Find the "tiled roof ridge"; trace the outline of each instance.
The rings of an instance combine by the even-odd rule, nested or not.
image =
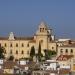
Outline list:
[[[75,43],[73,43],[71,44],[62,45],[59,47],[75,47]]]
[[[64,61],[63,60],[65,61],[68,60],[74,56],[72,55],[62,55],[58,56],[56,60]]]
[[[35,38],[33,37],[15,37],[17,36],[13,37],[16,39],[14,40],[31,40]],[[8,40],[10,38],[6,37],[0,37],[0,40]]]

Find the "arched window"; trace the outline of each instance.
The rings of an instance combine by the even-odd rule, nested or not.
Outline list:
[[[24,54],[24,51],[22,50],[21,54]]]
[[[21,46],[24,47],[24,46],[23,42]]]
[[[29,47],[29,43],[28,42],[27,47]]]
[[[68,53],[68,49],[67,48],[65,52]]]
[[[16,47],[18,47],[18,43],[16,43]]]
[[[42,28],[40,28],[40,33],[42,30]]]
[[[40,28],[40,32],[44,32],[44,28]]]
[[[73,49],[71,49],[71,53],[73,53]]]
[[[18,54],[18,51],[16,49],[16,54]]]

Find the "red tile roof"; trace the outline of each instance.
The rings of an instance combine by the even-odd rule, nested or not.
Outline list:
[[[35,38],[33,37],[14,37],[16,41],[17,40],[33,40]],[[8,40],[10,38],[6,37],[0,37],[0,40]]]
[[[70,44],[59,46],[62,47],[75,47],[75,43],[71,44]]]
[[[15,65],[16,67],[17,63],[16,62],[10,61],[6,61],[5,63],[4,61],[3,68],[6,69],[10,69],[14,68]]]
[[[30,40],[29,43],[35,43],[37,41],[35,40]]]
[[[60,55],[59,58],[58,56],[56,60],[60,61],[64,61],[68,60],[74,56],[72,55]]]

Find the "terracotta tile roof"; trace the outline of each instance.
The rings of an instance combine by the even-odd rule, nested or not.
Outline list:
[[[56,60],[60,61],[64,61],[68,60],[74,56],[72,55],[60,55],[59,58],[58,56]]]
[[[3,75],[3,69],[0,69],[0,75]]]
[[[7,62],[4,62],[3,67],[5,69],[10,69],[14,68],[15,65],[16,67],[17,63],[15,62],[9,61],[5,61]]]
[[[62,69],[59,71],[59,75],[62,74],[60,75],[65,74],[69,74],[70,72],[70,70],[68,69]]]
[[[37,41],[35,40],[30,40],[29,43],[35,43]]]
[[[26,68],[24,67],[28,67],[28,65],[18,65],[19,68],[24,69]]]
[[[9,38],[7,37],[0,37],[0,40],[7,40]]]
[[[33,40],[35,38],[33,37],[15,37],[16,40]]]
[[[71,44],[70,44],[59,46],[60,47],[75,47],[75,43]]]
[[[59,75],[68,74],[69,74],[70,70],[68,69],[60,69],[59,71]],[[58,74],[58,71],[56,70],[52,70],[54,71],[49,70],[49,72]],[[48,72],[48,71],[47,70],[47,72]]]
[[[33,37],[14,37],[16,41],[17,40],[33,40],[35,38]],[[0,40],[8,40],[10,38],[6,37],[0,37]]]

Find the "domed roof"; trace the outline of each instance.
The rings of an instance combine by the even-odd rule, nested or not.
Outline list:
[[[9,40],[14,40],[14,33],[12,32],[10,32],[9,36]]]

